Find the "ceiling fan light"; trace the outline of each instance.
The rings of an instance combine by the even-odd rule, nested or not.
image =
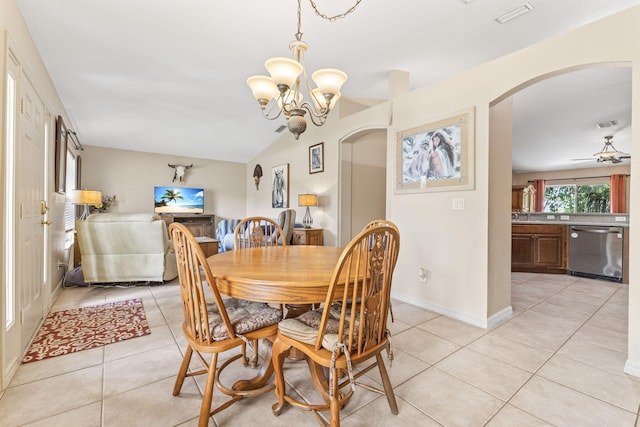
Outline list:
[[[347,74],[340,70],[328,68],[326,69],[322,69],[315,71],[312,75],[312,79],[322,94],[332,94],[334,95],[340,93],[341,86],[344,84],[347,79]]]
[[[603,152],[595,153],[594,156],[600,158],[611,158],[621,154],[620,152],[616,151],[605,151]]]
[[[290,58],[280,57],[269,58],[265,63],[265,67],[270,74],[276,86],[284,85],[288,88],[292,88],[303,70],[303,66],[297,61]]]

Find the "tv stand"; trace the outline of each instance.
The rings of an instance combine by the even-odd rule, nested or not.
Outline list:
[[[195,237],[208,237],[215,240],[215,215],[207,214],[199,214],[161,213],[160,215],[165,221],[168,227],[171,223],[176,222],[181,223],[187,227]]]

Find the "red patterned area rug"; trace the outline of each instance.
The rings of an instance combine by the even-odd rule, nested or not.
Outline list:
[[[22,362],[27,363],[75,352],[150,334],[150,329],[145,314],[141,298],[134,299],[75,309],[53,312],[48,315]]]

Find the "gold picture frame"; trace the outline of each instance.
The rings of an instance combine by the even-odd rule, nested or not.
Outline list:
[[[474,109],[470,108],[454,115],[434,122],[397,133],[396,152],[396,180],[395,193],[401,194],[406,193],[467,190],[474,189],[474,148],[475,124]]]

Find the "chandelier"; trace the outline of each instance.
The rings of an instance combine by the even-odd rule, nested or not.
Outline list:
[[[301,0],[297,0],[297,32],[294,40],[288,45],[292,53],[292,58],[279,57],[270,58],[265,63],[265,67],[271,76],[252,76],[247,79],[247,83],[258,102],[264,117],[271,121],[283,115],[287,122],[287,127],[297,140],[307,127],[305,116],[308,112],[311,120],[316,126],[324,125],[328,115],[341,95],[340,90],[347,78],[347,74],[340,70],[331,68],[316,70],[311,76],[316,87],[312,88],[303,65],[303,57],[309,46],[302,40],[301,23]],[[330,21],[344,17],[355,9],[361,0],[357,0],[355,4],[346,12],[335,16],[329,17],[320,13],[314,2],[310,0],[312,7],[317,15]],[[301,90],[303,86],[311,102],[305,101]],[[301,77],[304,82],[304,87],[301,81]]]

